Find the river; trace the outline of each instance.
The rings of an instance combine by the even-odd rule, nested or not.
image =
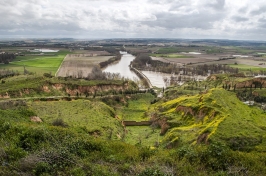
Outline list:
[[[136,74],[132,71],[131,71],[129,67],[131,60],[132,62],[135,58],[136,57],[132,55],[127,53],[128,52],[120,52],[122,55],[121,60],[106,67],[103,71],[105,72],[116,73],[120,73],[120,75],[126,78],[128,78],[132,80],[139,80],[139,79]],[[170,78],[171,75],[169,74],[162,73],[158,72],[146,71],[142,71],[142,72],[150,81],[152,85],[160,88],[165,87],[166,87],[165,83],[163,79],[165,77]]]
[[[132,71],[130,70],[129,66],[131,61],[132,61],[136,58],[133,55],[129,54],[126,52],[120,52],[122,55],[121,60],[118,62],[109,65],[102,71],[107,72],[114,73],[118,73],[123,77],[133,80],[139,80],[139,79],[136,74]]]

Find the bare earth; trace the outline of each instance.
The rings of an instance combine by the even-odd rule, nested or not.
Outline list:
[[[95,54],[91,53],[85,53],[83,54],[68,54],[65,58],[61,65],[56,74],[56,76],[65,77],[71,76],[74,77],[87,77],[89,73],[91,73],[93,66],[97,65],[101,62],[105,61],[113,57],[114,56],[92,56]]]

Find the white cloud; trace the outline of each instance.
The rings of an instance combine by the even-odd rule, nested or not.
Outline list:
[[[0,0],[0,33],[1,37],[10,36],[23,36],[27,37],[32,35],[42,37],[82,37],[86,38],[97,37],[106,37],[110,38],[115,37],[166,37],[189,38],[218,38],[241,39],[261,39],[266,40],[266,36],[262,35],[265,31],[266,27],[266,2],[263,0],[256,0],[256,2],[249,0],[215,0],[211,1],[207,0],[111,0],[40,0]]]

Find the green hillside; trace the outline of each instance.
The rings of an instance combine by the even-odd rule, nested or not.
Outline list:
[[[101,137],[105,139],[109,138],[112,139],[120,139],[123,134],[123,128],[120,121],[115,118],[115,114],[114,110],[105,104],[101,102],[97,101],[83,100],[74,100],[70,101],[37,101],[29,102],[28,104],[34,111],[39,117],[47,123],[52,124],[61,119],[65,124],[65,125],[70,126],[79,130],[83,130],[97,137]]]
[[[265,146],[264,139],[265,141],[266,123],[266,113],[256,107],[250,107],[237,99],[235,93],[227,91],[223,89],[211,89],[205,93],[194,95],[196,96],[183,96],[173,100],[168,101],[164,103],[157,104],[156,107],[160,112],[160,117],[166,117],[171,128],[168,131],[164,138],[163,143],[166,145],[179,146],[182,144],[193,144],[217,142],[218,141],[227,144],[232,150],[250,150],[254,148],[260,148],[260,146]]]
[[[236,97],[236,92],[224,90],[220,88],[208,90],[200,94],[180,96],[175,99],[173,93],[170,101],[171,88],[168,88],[168,101],[166,97],[160,100],[156,98],[157,103],[151,105],[150,102],[154,102],[154,98],[150,93],[131,95],[116,95],[91,99],[46,99],[4,100],[0,101],[0,175],[72,175],[76,176],[83,175],[135,175],[146,176],[199,175],[265,175],[266,147],[265,141],[266,123],[266,113],[257,107],[247,106]],[[151,116],[151,120],[157,119],[158,125],[124,127],[121,122],[122,119],[133,120],[145,120]],[[41,118],[42,122],[31,121],[31,116],[37,116]],[[163,128],[169,128],[165,134],[161,134]]]

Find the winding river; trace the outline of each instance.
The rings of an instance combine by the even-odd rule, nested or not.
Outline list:
[[[126,78],[128,78],[132,80],[139,80],[139,79],[136,74],[132,71],[131,71],[129,67],[131,60],[132,62],[135,58],[133,55],[129,54],[126,52],[120,52],[122,55],[120,62],[114,63],[106,67],[103,71],[113,73],[120,73],[120,75]],[[166,86],[163,80],[164,77],[168,77],[168,79],[171,75],[158,72],[146,71],[142,71],[142,72],[150,81],[153,86],[159,87],[161,88]]]
[[[132,80],[139,79],[136,74],[132,71],[130,70],[129,66],[131,61],[132,61],[136,58],[133,55],[129,54],[126,52],[119,52],[123,55],[122,56],[120,61],[107,66],[103,71],[106,72],[114,73],[118,73],[122,76],[126,78],[128,78]]]

